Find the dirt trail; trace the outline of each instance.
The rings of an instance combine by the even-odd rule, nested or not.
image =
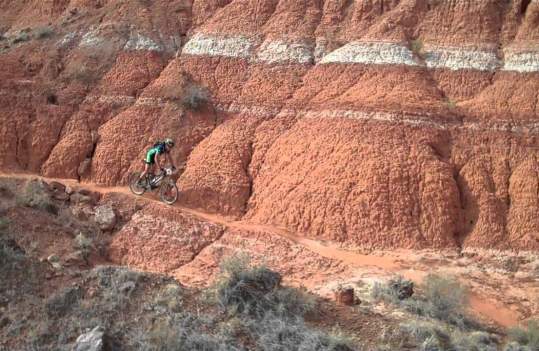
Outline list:
[[[175,207],[202,220],[221,225],[229,229],[264,232],[280,236],[311,251],[323,257],[343,262],[352,267],[374,267],[390,273],[398,274],[417,283],[421,282],[428,272],[415,269],[406,269],[404,263],[410,262],[414,263],[407,254],[392,253],[391,256],[365,255],[342,249],[331,243],[324,243],[296,235],[283,228],[275,226],[258,224],[208,213],[176,204]],[[509,327],[517,325],[519,320],[519,314],[496,300],[485,296],[473,290],[470,295],[470,305],[473,312],[489,319],[504,327]],[[42,179],[47,182],[56,181],[74,187],[82,187],[89,190],[104,193],[120,193],[135,197],[127,187],[105,187],[90,183],[83,183],[70,179],[46,178],[32,174],[16,173],[0,173],[0,177],[4,177],[24,179]],[[161,202],[150,193],[144,198],[149,201]]]

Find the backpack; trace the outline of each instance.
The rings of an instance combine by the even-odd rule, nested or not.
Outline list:
[[[159,153],[164,153],[166,151],[165,144],[165,143],[161,141],[157,141],[153,144],[152,148],[157,148],[159,149]]]

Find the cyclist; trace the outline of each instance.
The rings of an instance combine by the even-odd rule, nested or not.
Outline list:
[[[161,165],[160,159],[160,155],[165,155],[166,160],[172,165],[173,169],[176,168],[170,156],[170,151],[175,145],[174,141],[170,138],[166,138],[164,141],[155,143],[147,152],[144,161],[145,165],[145,169],[141,174],[138,180],[139,186],[144,184],[143,180],[153,169],[153,165],[156,164],[158,169],[162,172],[164,171]],[[149,185],[149,182],[145,183]]]

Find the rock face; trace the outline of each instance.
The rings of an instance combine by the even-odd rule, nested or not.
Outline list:
[[[176,162],[188,164],[178,183],[182,205],[284,227],[312,237],[330,239],[366,248],[420,248],[473,247],[539,250],[538,196],[539,38],[539,2],[534,0],[434,1],[404,0],[340,1],[183,1],[123,2],[87,0],[48,2],[10,0],[0,4],[0,23],[6,39],[0,42],[0,60],[5,68],[0,75],[0,170],[25,170],[53,177],[72,178],[109,185],[125,183],[129,172],[141,169],[145,149],[156,140],[170,135],[178,144],[172,155]],[[203,90],[212,95],[196,108],[184,103]],[[42,27],[49,26],[53,34],[43,37]]]
[[[104,346],[103,339],[104,335],[104,331],[102,327],[98,326],[92,330],[86,333],[82,334],[77,338],[76,343],[74,349],[76,351],[102,351]]]
[[[110,205],[102,205],[95,208],[95,219],[99,226],[101,230],[107,231],[113,229],[115,225],[117,220],[116,215],[113,209]]]

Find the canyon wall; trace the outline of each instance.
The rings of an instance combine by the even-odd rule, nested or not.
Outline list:
[[[186,162],[186,169],[178,181],[182,205],[287,228],[313,238],[328,239],[366,248],[419,248],[472,247],[539,250],[539,140],[539,0],[454,0],[450,1],[420,0],[270,0],[116,1],[96,0],[30,1],[0,0],[0,60],[4,68],[0,74],[0,168],[4,171],[29,171],[52,177],[72,178],[108,185],[125,183],[128,172],[140,168],[145,149],[160,137],[171,136],[179,142],[173,156],[177,163]],[[201,94],[202,103],[192,106],[184,98]]]

